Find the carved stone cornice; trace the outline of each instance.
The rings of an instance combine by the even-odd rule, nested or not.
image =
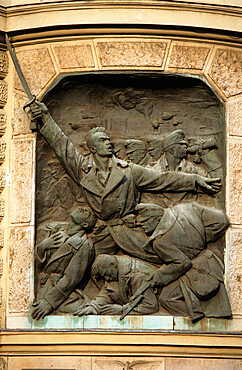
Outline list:
[[[199,27],[238,32],[241,31],[242,5],[233,6],[229,5],[210,4],[185,2],[181,1],[168,1],[151,0],[135,1],[125,0],[120,3],[113,1],[96,1],[92,2],[84,1],[78,1],[72,2],[68,1],[47,3],[43,4],[31,4],[3,7],[0,8],[0,30],[7,32],[21,31],[25,29],[45,27],[72,25],[111,24],[115,25],[134,24],[165,26],[163,25],[177,25],[189,27]],[[40,17],[41,12],[45,17]],[[109,15],[113,12],[111,17]]]
[[[1,337],[1,352],[2,356],[15,356],[21,354],[23,356],[46,355],[52,356],[67,355],[77,356],[84,355],[89,355],[116,356],[116,355],[123,356],[180,356],[193,357],[199,355],[200,358],[241,358],[241,334],[221,334],[209,333],[205,334],[197,333],[170,333],[166,332],[154,333],[147,332],[143,333],[112,332],[112,333],[92,331],[80,332],[44,332],[24,331],[17,333],[13,331],[5,330],[0,333]]]

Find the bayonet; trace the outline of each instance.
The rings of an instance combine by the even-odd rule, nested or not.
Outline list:
[[[144,297],[143,294],[145,291],[151,287],[151,282],[146,282],[145,284],[140,287],[130,299],[129,301],[129,305],[128,306],[124,312],[120,317],[120,320],[123,320],[128,314],[130,312],[142,301]]]

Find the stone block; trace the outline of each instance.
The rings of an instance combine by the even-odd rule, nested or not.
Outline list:
[[[42,90],[49,81],[55,74],[55,69],[48,48],[44,47],[40,48],[35,48],[17,51],[17,56],[24,75],[32,93],[36,95]],[[16,72],[15,73],[15,88],[19,90],[24,91],[22,85]]]
[[[0,199],[0,218],[1,220],[4,216],[5,212],[5,203],[3,199]]]
[[[242,177],[241,173],[242,163],[242,140],[235,141],[230,140],[228,148],[229,150],[228,156],[229,154],[229,178],[228,199],[229,199],[227,211],[231,223],[238,224],[242,224],[242,191],[241,193],[242,185]]]
[[[0,110],[0,136],[4,135],[4,134],[6,130],[7,118],[5,113],[1,108]]]
[[[210,49],[209,47],[201,46],[196,46],[188,45],[185,43],[174,44],[176,43],[172,44],[172,45],[169,63],[169,67],[172,68],[193,69],[202,70],[209,53]]]
[[[9,60],[6,52],[2,51],[0,51],[0,75],[1,77],[5,77],[7,75],[8,71],[9,64]]]
[[[1,80],[0,81],[0,107],[5,107],[3,106],[7,103],[8,95],[8,87],[6,82]]]
[[[216,52],[211,66],[209,71],[209,75],[217,85],[224,94],[229,97],[242,93],[242,51],[234,49],[228,49],[218,48]]]
[[[164,58],[166,53],[167,47],[167,43],[165,42],[126,41],[125,41],[115,41],[111,42],[97,42],[97,48],[101,63],[103,67],[146,67],[158,67],[163,68]]]
[[[5,171],[0,168],[0,193],[1,193],[5,186],[6,181],[5,172]]]
[[[242,294],[242,251],[241,247],[242,243],[242,230],[238,229],[230,228],[229,233],[229,244],[228,248],[229,254],[228,271],[228,292],[233,314],[242,314],[242,302],[241,298]]]
[[[205,318],[193,324],[191,318],[187,317],[182,317],[174,316],[174,330],[198,331],[201,332],[205,331],[218,332],[224,332],[237,331],[235,330],[237,329],[232,327],[232,322],[230,319],[216,318]]]
[[[20,313],[25,314],[30,312],[30,307],[32,295],[32,288],[33,290],[32,281],[33,268],[32,265],[32,229],[23,227],[15,227],[10,230],[9,242],[10,246],[9,255],[9,313]]]
[[[202,362],[202,370],[238,370],[242,368],[242,360],[238,359],[203,359]]]
[[[31,221],[33,200],[34,196],[33,181],[33,139],[27,138],[25,139],[17,139],[13,140],[12,145],[12,169],[11,178],[12,182],[11,191],[11,202],[10,217],[11,223],[26,223]]]
[[[229,134],[232,135],[238,136],[242,136],[242,96],[240,96],[240,98],[230,101],[226,103],[228,115],[228,126]]]
[[[155,370],[163,370],[165,369],[164,365],[165,363],[163,358],[151,357],[107,357],[104,356],[100,357],[92,357],[92,370],[97,370],[110,369],[115,370],[126,369],[130,369]]]
[[[91,363],[91,357],[70,356],[61,356],[57,357],[51,356],[35,356],[30,357],[24,356],[26,357],[9,357],[8,362],[8,370],[36,369],[39,370],[49,369],[68,370],[92,370]]]
[[[168,369],[173,369],[186,370],[191,369],[202,370],[202,361],[201,359],[191,358],[175,358],[169,357],[165,359],[165,368]]]
[[[0,164],[1,164],[3,163],[5,159],[6,147],[6,143],[4,141],[0,141]]]
[[[28,102],[28,100],[27,96],[24,96],[18,93],[14,93],[14,109],[13,113],[12,122],[13,133],[14,135],[25,134],[31,133],[30,126],[30,121],[23,109],[24,105]]]
[[[95,64],[93,56],[92,51],[91,45],[78,43],[79,44],[74,44],[57,46],[53,47],[53,49],[56,55],[60,65],[61,69],[84,68],[96,67],[95,66]]]
[[[166,369],[174,369],[185,370],[189,369],[204,370],[237,370],[241,368],[241,360],[231,359],[206,359],[186,358],[167,358],[165,359]]]
[[[4,229],[2,228],[0,228],[0,248],[3,248],[4,246]]]

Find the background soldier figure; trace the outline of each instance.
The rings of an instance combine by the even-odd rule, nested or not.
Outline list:
[[[129,139],[125,141],[125,143],[126,153],[129,160],[134,163],[145,167],[146,166],[148,165],[151,159],[149,155],[148,156],[147,148],[144,142],[140,140],[130,139]]]

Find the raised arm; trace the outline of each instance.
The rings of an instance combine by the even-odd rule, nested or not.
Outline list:
[[[54,120],[50,114],[45,104],[35,101],[31,106],[31,110],[33,118],[41,116],[41,126],[39,131],[43,136],[55,153],[65,170],[72,178],[75,182],[79,184],[81,177],[81,167],[85,159],[82,155],[74,146],[67,136],[63,133],[61,129]]]

